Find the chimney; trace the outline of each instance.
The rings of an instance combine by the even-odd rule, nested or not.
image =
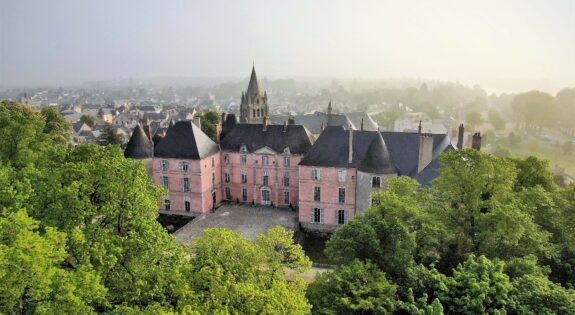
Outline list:
[[[418,127],[418,133],[421,134],[422,132],[422,122],[420,119]]]
[[[269,118],[266,116],[264,116],[262,122],[262,129],[264,132],[267,131],[267,127],[269,123]]]
[[[419,148],[418,173],[422,171],[432,161],[433,149],[433,138],[432,134],[428,133],[420,133],[419,136],[420,139]]]
[[[221,134],[222,130],[222,122],[220,122],[215,124],[215,137],[216,143],[220,143]]]
[[[361,131],[365,130],[364,129],[364,120],[362,117],[361,122]]]
[[[288,125],[295,125],[295,117],[291,115],[290,115],[288,119]]]
[[[480,151],[481,147],[481,143],[482,139],[480,132],[476,132],[478,133],[474,133],[472,140],[472,149],[479,151]]]
[[[193,119],[193,123],[199,128],[201,129],[201,121],[199,116],[195,116]]]
[[[287,132],[287,128],[288,124],[287,121],[284,121],[283,128],[283,132]]]
[[[458,130],[458,138],[457,147],[458,149],[462,149],[463,148],[464,136],[464,125],[462,124],[460,124]]]
[[[353,160],[353,129],[351,128],[349,128],[349,150],[348,159],[348,163],[351,164]]]
[[[320,128],[320,129],[322,133],[325,129],[325,125],[324,122],[322,122]]]
[[[226,120],[227,116],[227,115],[224,111],[221,115],[221,123],[224,124]]]

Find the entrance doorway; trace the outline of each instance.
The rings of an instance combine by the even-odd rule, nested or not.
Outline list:
[[[271,203],[271,199],[270,195],[271,195],[269,190],[262,190],[262,204],[265,205],[270,205]]]

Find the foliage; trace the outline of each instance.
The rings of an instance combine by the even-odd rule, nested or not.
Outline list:
[[[354,260],[350,264],[338,267],[334,272],[326,272],[319,275],[314,283],[310,285],[307,295],[308,299],[314,303],[312,311],[316,314],[394,314],[396,303],[396,286],[387,280],[384,273],[378,269],[375,265]]]
[[[93,117],[89,115],[84,114],[80,116],[80,121],[86,123],[89,127],[93,127],[95,122]]]
[[[122,135],[118,134],[111,124],[107,123],[102,130],[101,133],[98,137],[98,143],[102,145],[121,145],[124,143],[124,139]]]
[[[310,307],[305,298],[306,283],[298,277],[288,282],[285,277],[284,268],[293,268],[297,270],[307,270],[311,264],[299,246],[293,244],[292,235],[279,226],[258,237],[255,244],[239,233],[215,228],[204,230],[203,235],[195,240],[191,249],[193,254],[187,269],[184,273],[185,285],[181,288],[180,307],[188,305],[203,314],[220,314],[224,313],[243,314],[302,314],[309,313]]]
[[[41,115],[44,119],[45,123],[43,132],[47,134],[51,137],[54,144],[62,145],[66,144],[70,141],[71,133],[71,125],[58,111],[55,107],[46,107],[41,110]]]
[[[505,129],[506,124],[505,120],[497,110],[498,109],[492,108],[488,111],[488,119],[490,123],[491,123],[495,130],[501,130]]]
[[[534,91],[521,93],[515,96],[512,103],[512,107],[520,120],[526,128],[552,126],[556,120],[558,113],[558,108],[556,100],[550,95],[546,93],[534,90]]]
[[[477,126],[482,124],[483,123],[483,119],[481,115],[478,111],[474,110],[470,110],[472,111],[468,111],[466,115],[466,123],[473,127],[473,126]]]
[[[221,117],[220,116],[219,112],[216,110],[210,110],[196,115],[200,118],[201,124],[201,128],[204,133],[209,136],[212,140],[216,141],[215,129],[215,125],[219,122]]]

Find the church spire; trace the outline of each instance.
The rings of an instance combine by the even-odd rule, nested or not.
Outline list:
[[[332,111],[332,106],[331,99],[330,99],[328,107],[328,115],[331,115]]]
[[[251,97],[253,99],[257,96],[261,95],[260,94],[260,90],[258,81],[255,69],[255,65],[253,65],[250,79],[246,95]]]

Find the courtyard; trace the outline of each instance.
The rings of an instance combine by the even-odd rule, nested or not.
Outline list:
[[[175,232],[174,235],[178,243],[190,243],[202,234],[203,230],[209,228],[226,228],[241,233],[251,240],[255,240],[257,235],[264,233],[268,230],[278,225],[290,230],[296,231],[298,224],[298,212],[290,209],[282,208],[275,208],[262,206],[236,205],[223,205],[214,211],[216,212],[200,215]]]

